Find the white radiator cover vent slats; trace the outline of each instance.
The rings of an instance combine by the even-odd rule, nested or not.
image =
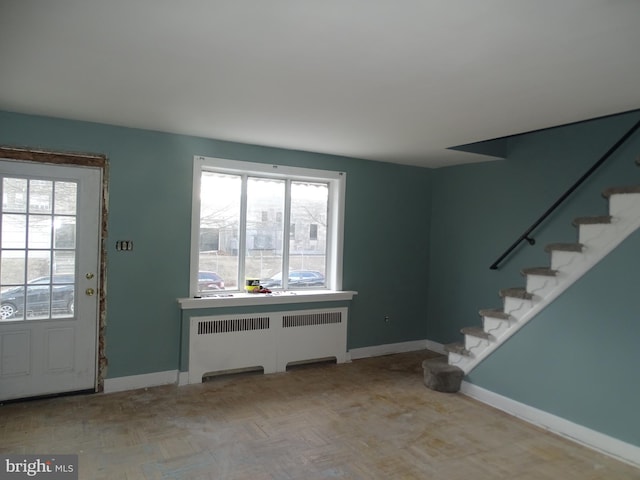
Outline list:
[[[258,367],[263,367],[264,373],[285,372],[288,363],[335,357],[337,363],[344,363],[347,359],[346,341],[347,331],[347,307],[341,308],[231,315],[192,317],[190,321],[189,340],[189,383],[200,383],[204,375]]]
[[[329,312],[321,312],[301,314],[283,316],[283,328],[317,325],[322,325],[338,323],[342,323],[342,316],[340,311],[331,311]]]
[[[203,335],[243,331],[268,329],[270,318],[267,316],[262,316],[258,317],[254,317],[216,320],[202,320],[198,322],[197,333],[199,335]]]

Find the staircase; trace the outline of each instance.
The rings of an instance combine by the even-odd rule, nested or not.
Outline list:
[[[603,216],[576,218],[572,224],[578,228],[578,243],[556,243],[545,246],[545,251],[550,254],[550,266],[524,268],[521,273],[526,278],[524,287],[513,287],[500,290],[499,294],[503,302],[502,309],[481,309],[478,314],[482,317],[482,326],[463,327],[464,342],[445,345],[445,349],[448,354],[448,362],[429,359],[423,362],[426,386],[434,390],[452,392],[459,390],[461,379],[521,328],[615,248],[640,226],[640,185],[608,188],[602,194],[609,201],[609,215]],[[640,167],[640,157],[635,163]]]

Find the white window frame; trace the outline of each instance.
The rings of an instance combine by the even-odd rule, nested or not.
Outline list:
[[[277,179],[286,179],[327,183],[329,187],[327,230],[326,270],[325,275],[326,285],[324,290],[335,291],[340,291],[342,287],[343,241],[344,229],[344,215],[346,184],[346,173],[334,171],[231,160],[211,157],[195,156],[193,164],[193,182],[190,271],[190,297],[198,295],[199,246],[200,230],[200,207],[201,175],[203,171],[212,171],[223,173],[241,175],[254,175]],[[287,241],[285,243],[285,251],[288,256]],[[238,284],[238,288],[242,288],[242,284]],[[241,263],[240,268],[245,268]],[[289,262],[287,258],[285,265]]]

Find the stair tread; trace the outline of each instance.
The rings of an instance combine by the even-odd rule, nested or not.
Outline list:
[[[583,248],[583,245],[579,243],[553,243],[545,246],[545,252],[549,253],[553,251],[579,252],[582,252]]]
[[[526,288],[522,287],[511,287],[509,288],[501,289],[499,292],[500,297],[504,298],[505,297],[510,297],[530,300],[534,297],[531,293],[527,292]]]
[[[465,327],[460,330],[462,334],[476,337],[484,339],[490,339],[491,335],[484,331],[482,328],[478,327]]]
[[[608,215],[603,216],[593,216],[581,217],[575,218],[572,222],[573,226],[596,224],[611,224],[612,217]]]
[[[508,320],[512,317],[507,313],[506,313],[501,309],[481,309],[479,312],[480,316],[487,317],[502,319]]]
[[[608,198],[612,195],[617,194],[627,194],[640,193],[640,185],[632,185],[628,186],[611,187],[607,188],[601,193],[604,198]]]
[[[448,352],[466,356],[470,353],[465,347],[463,343],[458,342],[444,345],[444,350]]]
[[[530,268],[525,268],[521,270],[522,275],[530,275],[551,276],[556,276],[558,270],[554,270],[548,267],[528,267]]]

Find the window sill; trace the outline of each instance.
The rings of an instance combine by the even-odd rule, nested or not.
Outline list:
[[[199,298],[178,298],[181,310],[209,308],[220,308],[242,306],[249,306],[306,303],[350,300],[358,293],[354,291],[312,290],[314,291],[276,292],[269,294],[231,293],[221,293],[210,296]]]

